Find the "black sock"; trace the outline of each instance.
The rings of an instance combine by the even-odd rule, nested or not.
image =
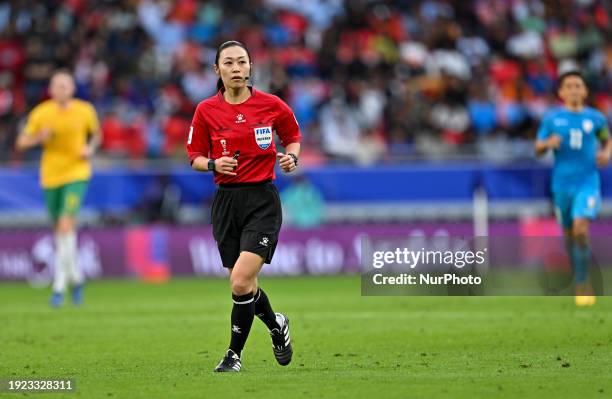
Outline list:
[[[255,313],[260,320],[271,330],[275,328],[280,328],[276,320],[276,315],[272,309],[268,298],[264,291],[259,287],[254,296],[255,309]]]
[[[239,356],[240,356],[249,334],[255,314],[255,306],[252,292],[244,295],[232,295],[233,301],[233,306],[231,316],[231,339],[229,348]]]

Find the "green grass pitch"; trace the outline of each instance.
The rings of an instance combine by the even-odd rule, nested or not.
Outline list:
[[[135,398],[410,398],[612,398],[612,298],[600,298],[595,308],[575,309],[572,297],[361,297],[359,277],[339,277],[263,278],[260,282],[268,293],[276,310],[289,315],[295,355],[289,367],[278,366],[273,357],[269,337],[263,323],[256,319],[243,356],[243,372],[236,374],[216,374],[212,372],[229,342],[230,299],[227,281],[206,279],[176,279],[164,285],[147,285],[134,281],[98,281],[88,284],[83,308],[68,306],[54,311],[47,306],[49,291],[32,289],[23,283],[0,283],[0,378],[75,378],[76,393],[0,393],[0,397]]]

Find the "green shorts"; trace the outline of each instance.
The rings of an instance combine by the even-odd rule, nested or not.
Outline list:
[[[62,216],[69,216],[74,217],[80,208],[88,185],[88,181],[77,181],[54,188],[44,190],[45,201],[52,220],[55,222]]]

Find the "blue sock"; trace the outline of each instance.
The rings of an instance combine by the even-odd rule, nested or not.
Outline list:
[[[571,257],[574,274],[575,282],[578,284],[585,283],[587,280],[589,266],[590,260],[590,250],[588,244],[582,243],[574,242],[571,247]]]

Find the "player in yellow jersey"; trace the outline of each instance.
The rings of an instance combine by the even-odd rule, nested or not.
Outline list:
[[[92,172],[90,160],[98,146],[100,139],[98,119],[94,107],[88,102],[74,98],[75,84],[71,73],[66,70],[58,70],[51,77],[49,89],[51,99],[45,101],[36,106],[29,115],[26,126],[17,138],[16,146],[18,150],[24,150],[41,144],[43,150],[40,167],[40,183],[44,191],[46,204],[54,224],[56,249],[53,291],[50,304],[55,307],[61,306],[69,282],[73,283],[72,298],[74,304],[82,304],[84,276],[77,263],[76,215],[81,205]]]

